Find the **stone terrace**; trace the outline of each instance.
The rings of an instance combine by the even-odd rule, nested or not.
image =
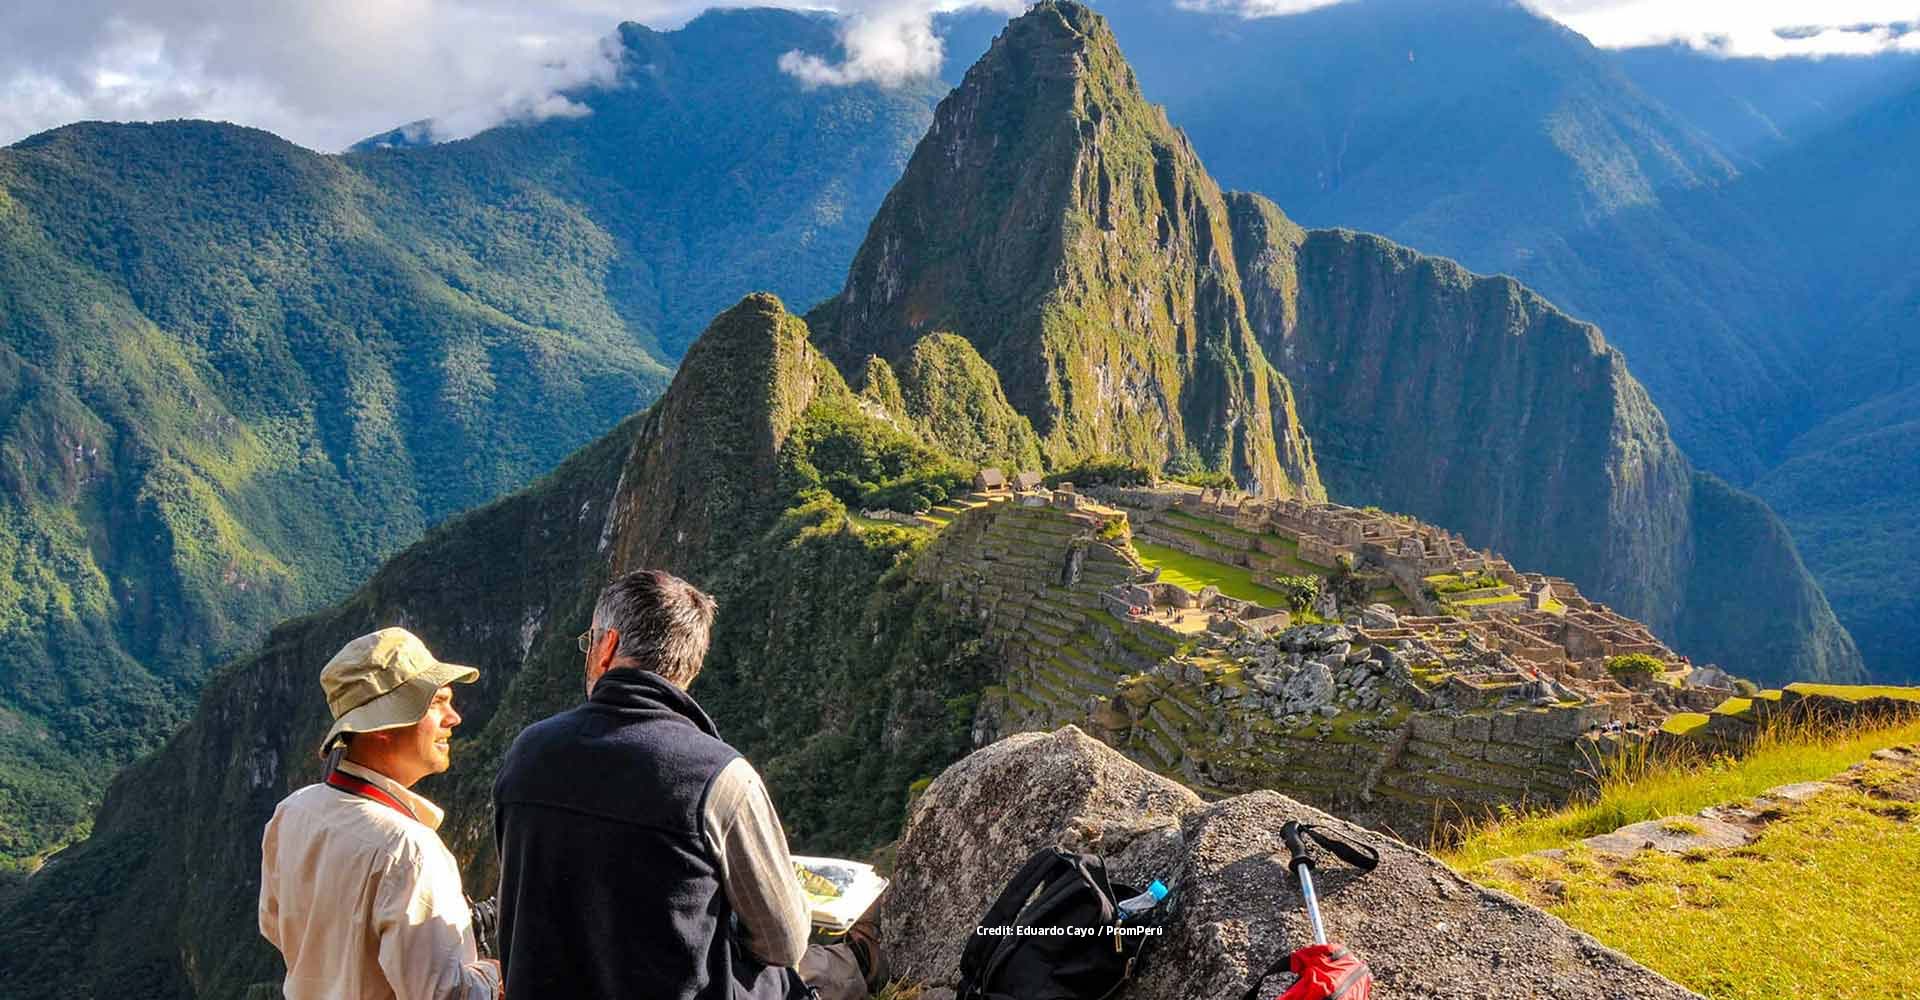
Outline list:
[[[1661,643],[1644,625],[1584,597],[1570,580],[1520,571],[1494,552],[1473,549],[1457,535],[1407,516],[1335,504],[1255,498],[1219,490],[1166,486],[1097,490],[1099,497],[1130,513],[1140,537],[1217,564],[1253,569],[1255,582],[1303,572],[1329,578],[1348,568],[1370,592],[1368,607],[1341,607],[1323,602],[1313,610],[1323,619],[1347,619],[1365,642],[1396,648],[1425,671],[1447,675],[1465,702],[1497,700],[1510,689],[1544,680],[1561,697],[1609,705],[1619,721],[1653,724],[1675,710],[1710,706],[1730,693],[1719,670],[1694,671],[1690,662]],[[1609,658],[1644,653],[1664,664],[1664,679],[1628,690],[1609,675]],[[1219,618],[1245,618],[1230,602],[1219,602]],[[1115,601],[1133,601],[1144,592],[1136,591]]]
[[[977,746],[1014,732],[1076,723],[1144,765],[1211,796],[1271,787],[1418,841],[1432,834],[1437,817],[1479,814],[1522,802],[1562,803],[1589,778],[1596,757],[1623,743],[1619,727],[1654,723],[1676,707],[1715,701],[1726,692],[1653,683],[1624,688],[1606,672],[1605,657],[1643,650],[1663,660],[1676,680],[1690,668],[1637,624],[1585,599],[1568,581],[1518,572],[1497,556],[1411,519],[1334,505],[1256,503],[1196,490],[1097,490],[1098,499],[1065,486],[1045,490],[1016,475],[920,516],[940,533],[912,566],[915,578],[937,584],[950,607],[978,621],[1000,662],[997,683],[984,692],[973,726]],[[1298,613],[1164,580],[1130,545],[1133,534],[1265,582],[1310,573],[1366,594],[1366,603],[1343,606],[1327,585],[1312,610]]]

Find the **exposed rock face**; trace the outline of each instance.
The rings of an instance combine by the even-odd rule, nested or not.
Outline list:
[[[849,374],[875,354],[899,367],[924,334],[945,330],[967,339],[997,371],[1013,407],[1031,420],[1052,462],[1097,455],[1123,455],[1150,464],[1223,469],[1262,493],[1321,495],[1310,446],[1293,413],[1292,392],[1254,345],[1235,267],[1226,204],[1182,135],[1145,101],[1104,20],[1083,6],[1046,2],[1013,22],[937,111],[933,125],[875,219],[841,294],[807,317],[826,352]]]
[[[917,802],[898,856],[898,877],[884,900],[883,929],[900,971],[940,988],[956,982],[959,954],[987,906],[1031,852],[1053,844],[1104,853],[1116,878],[1136,883],[1159,877],[1174,890],[1176,908],[1165,935],[1153,944],[1147,971],[1120,996],[1172,1000],[1235,997],[1275,958],[1312,941],[1278,831],[1288,818],[1320,825],[1380,850],[1381,866],[1364,877],[1331,861],[1318,872],[1322,911],[1331,935],[1350,944],[1369,962],[1385,997],[1522,996],[1568,1000],[1685,999],[1696,996],[1528,904],[1472,885],[1423,852],[1340,821],[1273,792],[1256,792],[1207,805],[1173,782],[1151,775],[1070,726],[1052,734],[1020,733],[980,751],[947,770]],[[1275,994],[1288,979],[1283,973],[1267,984]]]
[[[1683,652],[1771,682],[1806,677],[1859,680],[1865,665],[1772,514],[1757,500],[1696,473],[1670,437],[1664,418],[1596,327],[1570,318],[1511,278],[1474,276],[1450,260],[1428,257],[1373,236],[1338,230],[1303,230],[1259,195],[1231,194],[1228,198],[1250,315],[1263,350],[1300,390],[1299,412],[1316,443],[1318,461],[1330,493],[1346,502],[1379,504],[1448,526],[1525,564],[1576,580],[1585,590],[1670,638]],[[1768,625],[1765,643],[1750,643],[1754,608]],[[1738,599],[1726,584],[1735,565],[1752,565],[1758,572],[1738,574]]]

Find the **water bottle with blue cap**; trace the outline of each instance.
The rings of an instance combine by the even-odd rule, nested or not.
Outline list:
[[[1147,890],[1134,897],[1120,901],[1117,905],[1118,916],[1121,923],[1151,909],[1165,899],[1170,890],[1158,879],[1152,881]]]

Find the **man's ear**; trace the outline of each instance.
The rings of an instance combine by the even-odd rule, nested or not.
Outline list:
[[[608,628],[603,633],[589,655],[589,661],[596,676],[607,671],[617,649],[620,634],[618,629]]]

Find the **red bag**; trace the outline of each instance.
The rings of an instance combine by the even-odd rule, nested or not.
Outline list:
[[[1370,1000],[1373,982],[1368,966],[1342,944],[1311,945],[1294,951],[1289,960],[1291,971],[1298,977],[1296,982],[1281,995],[1280,1000]]]

